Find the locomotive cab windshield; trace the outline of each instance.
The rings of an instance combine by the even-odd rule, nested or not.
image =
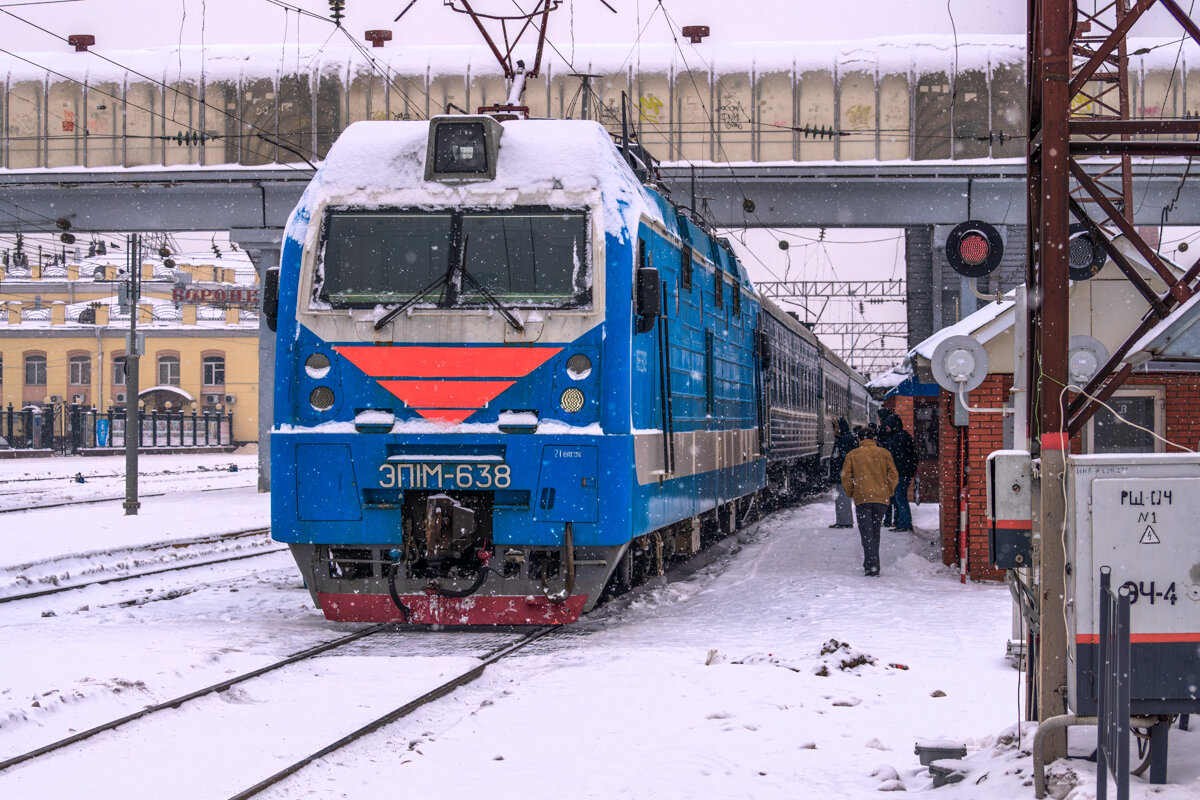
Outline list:
[[[444,211],[331,209],[326,215],[322,251],[314,295],[334,308],[369,308],[378,305],[420,306],[453,309],[496,307],[502,309],[589,309],[592,301],[588,216],[585,212],[536,209]]]

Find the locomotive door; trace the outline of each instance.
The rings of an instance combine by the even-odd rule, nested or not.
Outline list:
[[[661,396],[661,405],[663,440],[663,471],[668,476],[672,475],[675,470],[675,451],[673,437],[673,415],[671,381],[671,350],[669,326],[669,304],[668,283],[662,280],[661,289],[661,304],[658,333],[659,367],[659,385]]]

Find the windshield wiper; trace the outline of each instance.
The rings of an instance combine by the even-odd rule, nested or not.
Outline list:
[[[378,331],[410,307],[414,305],[430,293],[448,283],[453,272],[452,268],[448,269],[445,273],[403,303],[391,309],[374,323],[374,330]]]
[[[467,248],[469,241],[469,234],[464,234],[463,239],[461,261],[459,267],[462,277],[497,310],[503,315],[508,323],[519,333],[524,332],[524,326],[507,307],[496,298],[477,280],[465,268]]]
[[[508,323],[518,332],[524,332],[524,328],[522,324],[509,309],[472,276],[462,267],[462,275],[471,286],[480,294],[496,309],[503,315]]]
[[[507,322],[518,332],[524,332],[524,326],[511,311],[466,270],[465,265],[467,245],[470,236],[464,236],[460,262],[457,268],[452,267],[442,275],[403,303],[388,311],[374,323],[374,330],[378,331],[406,310],[435,290],[443,286],[448,286],[452,295],[457,298],[458,294],[451,282],[457,270],[472,288],[480,294],[497,310],[502,314]],[[457,302],[451,302],[451,307]]]

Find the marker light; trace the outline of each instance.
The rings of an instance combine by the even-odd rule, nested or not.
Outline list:
[[[568,413],[575,413],[581,410],[584,406],[585,398],[582,391],[574,387],[570,387],[564,391],[560,397],[560,405],[563,410]]]
[[[335,399],[332,389],[326,386],[317,386],[310,394],[309,403],[316,411],[326,411],[333,407]]]

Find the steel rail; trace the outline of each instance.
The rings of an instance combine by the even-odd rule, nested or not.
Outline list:
[[[285,551],[287,546],[251,553],[247,553],[185,564],[181,564],[125,575],[115,576],[93,581],[62,586],[20,594],[0,597],[0,604],[16,601],[33,599],[64,592],[162,574],[269,555]]]
[[[483,674],[487,667],[514,653],[547,634],[564,629],[560,626],[540,628],[530,632],[517,641],[500,647],[482,657],[480,664],[418,697],[398,707],[329,745],[250,787],[230,797],[229,800],[246,800],[257,795],[314,762],[393,722],[475,680]]]
[[[93,504],[105,502],[122,501],[126,498],[122,497],[112,497],[56,503],[34,506],[0,509],[0,513],[10,513],[26,511],[36,511],[44,509],[63,507],[76,505]],[[254,483],[247,486],[226,486],[205,488],[191,491],[201,492],[224,491],[252,487]],[[155,493],[140,493],[141,498],[167,496],[175,492],[159,492]]]
[[[34,750],[0,761],[0,772],[14,766],[69,746],[120,726],[164,710],[177,708],[182,704],[206,695],[226,690],[235,685],[281,668],[310,658],[380,631],[387,626],[380,624],[308,649],[277,662],[155,705],[40,747]]]

